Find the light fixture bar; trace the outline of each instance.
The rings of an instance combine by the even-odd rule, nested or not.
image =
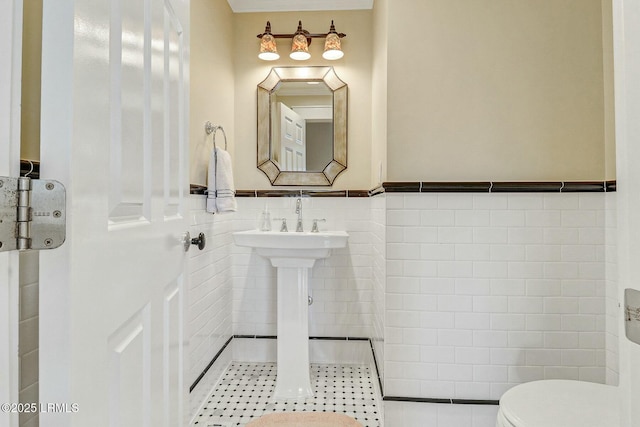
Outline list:
[[[305,30],[303,30],[304,35],[309,39],[320,38],[326,38],[329,33],[310,33]],[[277,39],[286,38],[292,39],[297,33],[285,34],[270,33],[271,36]],[[342,33],[337,33],[340,38],[346,37],[346,34]],[[262,38],[266,33],[257,34],[257,38]]]

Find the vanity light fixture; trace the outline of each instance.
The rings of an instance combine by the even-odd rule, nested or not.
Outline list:
[[[292,34],[275,34],[271,33],[271,25],[268,20],[264,33],[256,35],[261,39],[259,58],[270,61],[279,59],[275,39],[282,38],[288,38],[292,39],[292,43],[290,57],[295,60],[306,60],[310,58],[309,45],[313,38],[325,38],[325,43],[323,57],[328,60],[334,60],[342,58],[344,54],[341,48],[341,38],[346,37],[346,34],[336,32],[333,20],[328,33],[313,34],[303,29],[301,21],[299,21],[297,31]]]

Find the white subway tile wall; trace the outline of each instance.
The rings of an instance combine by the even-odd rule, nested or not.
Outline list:
[[[204,231],[207,240],[205,248],[201,252],[193,245],[190,250],[188,259],[189,281],[187,331],[189,341],[187,384],[191,386],[232,335],[231,284],[231,260],[232,237],[230,231],[234,214],[221,214],[211,215],[205,211],[206,197],[193,195],[189,197],[190,211],[190,234],[194,237]],[[192,417],[198,410],[198,406],[203,402],[196,396],[205,396],[217,380],[222,370],[226,369],[226,364],[216,364],[219,372],[209,372],[202,383],[198,385],[190,400]]]
[[[618,385],[619,381],[618,336],[618,331],[621,309],[620,299],[618,295],[617,268],[617,237],[616,239],[617,225],[616,192],[606,194],[605,203],[605,222],[604,239],[605,243],[604,248],[606,292],[605,302],[606,324],[605,348],[606,352],[605,358],[606,362],[606,383],[610,385]],[[598,238],[592,234],[586,234],[581,235],[581,240],[586,244],[594,241]]]
[[[495,427],[498,407],[490,405],[457,405],[424,403],[402,402],[392,402],[386,401],[384,404],[384,421],[386,426],[417,427],[433,426],[444,427]]]
[[[497,399],[512,386],[525,381],[549,378],[566,378],[617,384],[617,315],[615,193],[515,194],[400,194],[390,193],[372,198],[303,198],[304,229],[309,230],[313,218],[328,219],[320,228],[347,230],[350,235],[348,247],[334,252],[330,258],[318,261],[312,271],[310,291],[315,303],[310,307],[310,336],[371,336],[386,396]],[[238,213],[213,216],[204,212],[204,196],[192,196],[192,235],[204,231],[209,239],[205,252],[191,251],[189,304],[190,380],[194,380],[231,335],[276,335],[276,273],[267,260],[233,244],[232,231],[255,229],[267,204],[275,230],[281,225],[275,218],[286,217],[290,230],[295,229],[295,198],[238,198]],[[385,402],[387,425],[411,426],[411,416],[420,424],[431,417],[441,425],[488,426],[495,421],[495,407],[417,404]]]
[[[372,258],[373,316],[373,327],[371,337],[372,341],[380,377],[384,379],[384,343],[385,313],[386,271],[386,237],[387,233],[386,218],[386,197],[383,195],[379,195],[370,199],[371,213],[371,230]]]
[[[39,251],[29,251],[19,253],[19,361],[20,366],[19,383],[19,403],[28,404],[39,402],[39,280]],[[34,427],[39,424],[39,413],[19,412],[19,426],[24,427]]]
[[[605,288],[615,290],[615,257],[608,252],[616,245],[611,239],[615,236],[615,202],[606,204],[602,193],[530,194],[432,194],[387,194],[387,272],[385,334],[385,394],[395,396],[482,399],[499,399],[503,392],[520,382],[550,378],[568,378],[601,382],[614,375],[617,366],[607,360],[615,357],[615,327],[606,330],[606,318],[615,323],[615,309],[605,304]],[[612,336],[608,348],[605,344],[605,332]],[[614,305],[615,298],[613,293],[608,304]]]
[[[313,219],[327,219],[319,224],[321,230],[345,230],[349,233],[348,248],[334,250],[329,258],[316,261],[311,274],[309,290],[313,300],[310,310],[310,336],[356,337],[371,337],[374,322],[372,276],[372,252],[371,230],[372,211],[369,198],[316,198],[302,197],[302,208],[305,231],[311,230]],[[247,335],[276,335],[276,273],[269,261],[257,255],[248,248],[233,246],[233,334]],[[256,229],[261,213],[268,207],[272,221],[272,229],[278,230],[282,221],[275,218],[286,218],[289,230],[294,232],[296,223],[295,204],[296,198],[291,197],[275,198],[238,198],[238,209],[233,224],[234,231]]]

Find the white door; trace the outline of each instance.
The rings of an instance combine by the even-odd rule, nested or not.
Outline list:
[[[620,379],[621,407],[621,427],[637,427],[640,421],[640,407],[637,402],[640,391],[640,345],[628,340],[625,334],[624,308],[628,302],[624,301],[625,290],[630,288],[640,291],[638,279],[640,272],[640,223],[638,212],[640,205],[637,188],[640,183],[640,170],[637,165],[640,160],[640,123],[638,119],[640,112],[640,84],[638,77],[640,70],[640,28],[637,21],[640,16],[640,0],[613,0],[614,59],[615,79],[615,114],[617,191],[616,195],[618,216],[617,220],[618,280],[619,284],[618,295],[620,306],[618,314],[619,322]]]
[[[22,9],[22,0],[3,0],[0,4],[3,11],[0,15],[0,84],[0,176],[19,177],[20,121],[20,104]],[[18,252],[0,252],[0,403],[18,403]],[[18,414],[2,410],[0,414],[0,425],[14,427],[18,425]]]
[[[280,138],[281,152],[280,169],[286,171],[306,171],[306,123],[304,118],[282,103],[278,103],[278,112],[280,119]]]
[[[40,308],[40,402],[68,405],[62,412],[52,411],[40,414],[40,426],[149,427],[186,425],[184,306],[187,281],[182,234],[187,230],[188,164],[188,88],[189,4],[187,0],[60,0],[44,2],[43,31],[41,152],[41,177],[63,181],[67,190],[67,240],[61,248],[41,253]]]

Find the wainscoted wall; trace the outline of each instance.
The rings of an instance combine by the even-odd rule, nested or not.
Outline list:
[[[387,221],[386,202],[386,196],[383,194],[371,198],[371,229],[372,259],[373,315],[373,320],[372,341],[380,377],[381,381],[384,377],[384,363],[385,358],[384,347],[385,309],[386,275],[386,225]]]
[[[190,207],[190,233],[193,238],[203,231],[207,240],[205,250],[199,251],[194,245],[190,248],[188,261],[189,275],[188,310],[187,317],[188,324],[187,335],[189,346],[187,361],[189,368],[186,381],[189,386],[202,379],[190,397],[192,417],[219,377],[220,372],[209,372],[203,379],[199,378],[202,372],[208,368],[211,361],[231,337],[232,333],[231,319],[232,315],[231,304],[231,292],[232,288],[231,277],[231,227],[233,215],[211,215],[205,211],[206,201],[205,197],[192,195],[189,199]]]
[[[617,231],[617,211],[616,207],[617,199],[617,195],[614,191],[613,193],[607,193],[605,197],[605,280],[606,284],[605,289],[605,307],[606,319],[605,323],[606,375],[606,384],[618,386],[619,382],[619,337],[618,331],[621,311],[618,294],[618,274],[617,270],[618,266]]]
[[[310,289],[314,302],[310,309],[310,336],[371,337],[386,397],[497,400],[506,389],[523,382],[546,378],[564,378],[617,383],[617,308],[615,193],[607,193],[601,192],[543,193],[388,193],[371,197],[303,197],[304,229],[310,230],[312,218],[326,218],[320,228],[348,230],[349,245],[313,267]],[[295,230],[295,197],[238,197],[238,213],[211,216],[204,212],[205,196],[192,196],[192,235],[205,231],[209,240],[206,252],[191,251],[191,285],[190,305],[192,380],[233,335],[276,335],[275,273],[269,263],[248,249],[234,246],[231,232],[256,228],[266,204],[276,231],[282,222],[274,218],[287,217],[289,230]],[[407,426],[418,425],[404,419],[414,414],[419,419],[453,420],[465,426],[488,425],[495,414],[496,406],[418,404],[385,400],[386,417]]]
[[[565,378],[605,382],[605,198],[603,193],[531,194],[436,194],[387,194],[387,278],[385,340],[385,395],[434,398],[499,399],[504,391],[521,382],[549,378]]]
[[[19,358],[20,362],[19,389],[19,399],[21,403],[29,404],[39,401],[39,290],[39,251],[34,251],[20,252],[19,283],[20,291],[19,304]],[[39,419],[38,413],[19,413],[19,426],[24,427],[38,427]]]

